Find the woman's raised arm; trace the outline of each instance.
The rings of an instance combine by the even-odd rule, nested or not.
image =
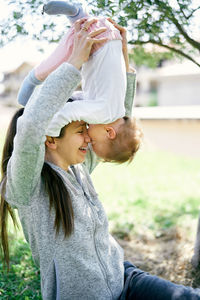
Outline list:
[[[7,175],[6,196],[6,200],[11,204],[16,205],[30,205],[29,201],[36,185],[40,179],[41,172],[45,157],[45,139],[46,129],[53,116],[62,106],[76,88],[82,78],[78,69],[82,66],[82,64],[88,59],[93,43],[97,41],[95,37],[99,32],[86,33],[88,32],[86,30],[82,30],[80,25],[85,20],[81,20],[76,23],[76,28],[73,52],[67,63],[62,65],[48,77],[38,92],[33,95],[25,109],[23,115],[18,119],[17,128],[17,133],[14,140],[14,147],[12,155],[8,165]],[[87,27],[88,21],[83,24]]]

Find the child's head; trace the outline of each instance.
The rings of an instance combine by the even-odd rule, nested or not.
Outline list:
[[[135,154],[138,150],[140,146],[142,138],[142,130],[137,124],[135,120],[128,117],[124,117],[112,123],[107,124],[103,124],[89,125],[88,133],[92,141],[93,149],[98,156],[104,159],[104,161],[115,162],[120,163],[127,162],[125,161],[131,162]]]

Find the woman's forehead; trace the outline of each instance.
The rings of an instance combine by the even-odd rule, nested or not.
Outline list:
[[[77,121],[75,122],[74,122],[76,127],[82,126],[86,125],[86,122],[84,121]]]
[[[79,127],[82,126],[86,125],[86,122],[82,121],[73,121],[70,123],[70,127],[71,125],[74,129]]]

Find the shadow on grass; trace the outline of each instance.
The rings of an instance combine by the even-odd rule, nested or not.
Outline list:
[[[35,265],[32,258],[30,249],[27,243],[21,239],[17,239],[15,242],[12,238],[10,245],[10,269],[9,273],[3,269],[3,265],[1,260],[0,269],[0,299],[19,300],[23,299],[27,300],[32,299],[42,299],[40,292],[40,276],[39,269]]]
[[[178,284],[182,284],[187,286],[191,286],[195,288],[200,288],[200,268],[194,269],[191,264],[192,250],[191,241],[187,234],[187,226],[186,228],[176,225],[177,222],[180,216],[185,217],[189,215],[193,217],[198,217],[198,211],[193,209],[187,210],[184,208],[179,212],[177,212],[166,215],[157,215],[157,225],[152,231],[148,231],[148,226],[146,230],[137,232],[137,231],[127,234],[127,228],[120,228],[119,232],[115,231],[114,234],[125,251],[125,259],[130,261],[138,267],[149,273],[166,279]]]

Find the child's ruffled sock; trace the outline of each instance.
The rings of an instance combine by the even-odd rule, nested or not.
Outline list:
[[[17,96],[18,103],[24,106],[25,106],[33,92],[36,86],[41,84],[44,81],[41,81],[36,78],[34,73],[34,69],[29,72],[29,73],[25,78],[23,81]]]
[[[83,9],[81,4],[74,4],[76,3],[69,4],[68,2],[60,1],[50,1],[50,2],[45,5],[44,4],[43,11],[44,12],[50,15],[62,14],[67,16],[71,23],[72,24],[77,20],[82,18],[88,16],[88,15]]]

